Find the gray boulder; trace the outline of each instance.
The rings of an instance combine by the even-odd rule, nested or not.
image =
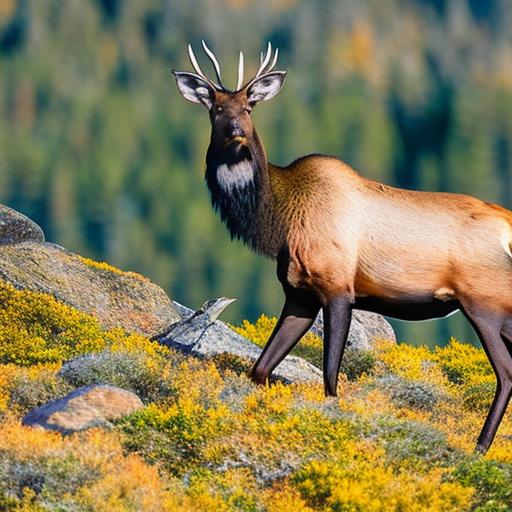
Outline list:
[[[197,356],[209,358],[226,353],[250,360],[256,360],[261,353],[261,348],[235,332],[217,318],[226,307],[233,302],[233,299],[221,298],[208,301],[196,312],[176,303],[177,307],[182,315],[182,321],[173,325],[164,333],[154,339],[163,344]],[[273,375],[287,382],[322,382],[322,374],[320,370],[308,362],[296,356],[289,356],[274,370]]]
[[[369,350],[373,348],[376,340],[381,339],[391,340],[396,343],[396,336],[392,327],[388,321],[381,315],[375,313],[354,309],[347,342],[347,345],[357,350]],[[321,311],[311,329],[312,332],[323,338],[323,316]]]
[[[54,400],[28,413],[23,419],[23,424],[29,426],[37,426],[67,434],[99,426],[109,426],[111,421],[121,418],[143,407],[142,402],[138,396],[131,392],[120,388],[106,385],[95,385],[79,388],[61,399]]]
[[[44,242],[44,234],[41,228],[35,223],[27,217],[20,213],[4,205],[0,205],[0,245],[19,243],[25,241],[29,241]]]
[[[0,245],[0,278],[12,284],[17,288],[46,293],[71,306],[96,318],[106,328],[121,327],[127,330],[137,332],[149,337],[153,336],[182,318],[173,303],[162,289],[143,276],[130,272],[122,272],[112,267],[85,259],[56,245],[43,242],[23,242],[13,245]]]

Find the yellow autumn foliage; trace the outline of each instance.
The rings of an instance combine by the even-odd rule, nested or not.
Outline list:
[[[495,380],[482,350],[453,340],[448,346],[434,350],[380,341],[371,354],[375,361],[371,371],[354,372],[359,377],[341,379],[338,399],[325,399],[321,384],[254,386],[235,361],[214,362],[174,356],[174,352],[137,335],[117,330],[102,330],[95,320],[43,294],[20,291],[0,281],[0,510],[40,511],[53,508],[96,511],[123,510],[204,512],[215,511],[321,512],[354,511],[434,511],[507,510],[512,500],[512,422],[507,414],[490,453],[484,457],[471,454],[484,418],[483,408]],[[63,393],[71,385],[61,375],[64,360],[100,350],[104,359],[92,372],[96,378],[109,378],[108,368],[116,368],[120,382],[131,383],[139,375],[147,379],[146,407],[117,422],[110,431],[95,429],[66,436],[44,430],[24,427],[19,422],[26,408],[48,399],[54,393]],[[277,320],[262,316],[254,325],[246,322],[235,330],[263,346]],[[303,354],[313,361],[321,360],[322,341],[310,334],[303,341]],[[89,376],[85,368],[81,380]]]
[[[139,334],[128,334],[120,329],[103,330],[95,319],[45,294],[31,291],[19,291],[10,284],[0,280],[0,364],[12,363],[25,366],[49,362],[58,362],[88,353],[100,351],[109,346],[114,350],[139,348],[151,352],[161,352],[166,350]]]

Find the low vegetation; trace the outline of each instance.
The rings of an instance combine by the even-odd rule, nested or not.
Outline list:
[[[19,291],[0,281],[0,510],[13,511],[102,510],[283,512],[288,511],[504,511],[512,509],[512,420],[506,416],[492,449],[487,456],[474,455],[473,449],[488,401],[492,399],[494,376],[482,350],[454,340],[446,347],[433,350],[380,341],[371,353],[348,352],[339,388],[339,399],[324,399],[321,384],[254,386],[246,376],[247,361],[226,356],[207,361],[187,357],[136,335],[117,330],[103,331],[95,320],[68,307],[43,294]],[[25,412],[78,386],[101,382],[113,384],[138,392],[146,407],[114,424],[111,429],[93,429],[68,436],[22,426],[20,420]],[[263,316],[254,324],[245,323],[236,330],[262,345],[276,321]],[[295,352],[318,365],[321,355],[321,340],[309,334]]]

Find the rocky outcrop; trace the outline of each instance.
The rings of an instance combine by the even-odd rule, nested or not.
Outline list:
[[[353,310],[352,319],[347,342],[348,346],[360,350],[369,350],[373,348],[376,340],[384,339],[396,342],[396,337],[393,329],[390,323],[382,316],[375,313],[358,310]],[[311,329],[311,331],[323,338],[323,316],[321,311]]]
[[[63,398],[52,401],[28,413],[23,419],[23,424],[29,426],[37,426],[67,434],[99,426],[109,426],[111,421],[119,419],[144,406],[138,396],[131,392],[120,388],[106,385],[94,385],[77,389]]]
[[[210,358],[226,353],[250,360],[256,360],[261,353],[261,348],[235,332],[217,318],[220,314],[234,299],[221,298],[208,301],[196,312],[178,304],[178,308],[182,315],[182,321],[174,325],[165,333],[155,338],[161,343],[200,357]],[[318,368],[301,358],[294,356],[289,356],[274,370],[273,375],[286,382],[322,382],[322,373]]]
[[[122,272],[105,264],[99,264],[81,257],[53,244],[42,242],[23,242],[18,244],[0,246],[0,278],[11,283],[17,288],[47,293],[67,304],[98,319],[105,328],[121,327],[151,337],[181,319],[179,314],[172,302],[161,288],[142,276],[129,272]]]
[[[44,235],[42,229],[35,223],[27,217],[16,211],[4,205],[0,205],[0,245],[19,243],[25,241],[29,241],[44,242]]]

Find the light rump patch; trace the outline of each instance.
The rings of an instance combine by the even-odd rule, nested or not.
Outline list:
[[[225,164],[220,165],[217,169],[217,180],[219,184],[226,192],[230,192],[235,188],[243,188],[254,180],[254,169],[252,163],[248,160],[243,160],[239,162],[231,165]]]
[[[502,234],[500,238],[500,242],[506,254],[510,257],[512,257],[511,246],[512,243],[510,229],[506,230],[508,231]]]

